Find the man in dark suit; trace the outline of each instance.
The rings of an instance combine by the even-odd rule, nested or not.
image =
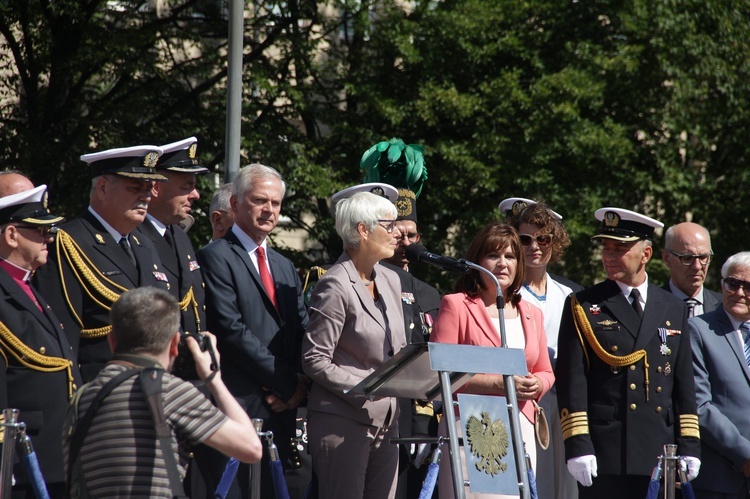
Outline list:
[[[49,306],[35,289],[29,285],[29,279],[35,270],[46,263],[48,254],[47,244],[52,241],[53,229],[64,218],[49,214],[43,202],[46,186],[41,186],[0,198],[0,371],[2,375],[0,386],[0,409],[12,408],[20,410],[18,421],[26,424],[26,432],[31,438],[50,497],[63,498],[65,490],[61,436],[69,398],[81,382],[73,350],[62,330],[59,321]],[[35,494],[24,466],[19,463],[14,467],[15,485],[12,490],[12,498],[34,498]]]
[[[231,203],[236,222],[225,236],[199,250],[197,255],[205,280],[208,329],[216,335],[218,347],[221,354],[223,379],[232,394],[240,400],[251,417],[264,419],[263,430],[272,430],[282,461],[288,463],[293,459],[292,446],[295,433],[297,408],[307,395],[307,380],[301,373],[301,341],[308,319],[298,274],[292,262],[267,246],[267,236],[277,225],[286,186],[281,176],[275,169],[262,165],[254,164],[241,169],[233,184]],[[286,474],[291,494],[298,498],[304,491],[294,490],[299,482],[308,483],[310,470],[302,468]],[[262,467],[262,497],[274,498],[267,462]],[[247,470],[241,465],[238,475],[239,487],[247,498]],[[292,482],[289,477],[300,473],[307,475]]]
[[[579,498],[628,499],[646,494],[651,473],[666,444],[676,444],[690,480],[696,476],[700,467],[700,443],[686,305],[679,298],[649,283],[645,268],[652,255],[652,240],[655,228],[663,226],[660,222],[632,211],[615,208],[603,208],[594,213],[601,226],[594,238],[602,241],[602,261],[607,280],[574,295],[566,302],[561,322],[556,370],[557,392],[568,470],[579,482]]]
[[[665,247],[662,251],[662,257],[670,272],[670,280],[662,287],[685,301],[688,308],[688,317],[696,316],[720,308],[722,301],[722,294],[705,288],[704,283],[713,254],[709,232],[700,225],[690,222],[684,222],[668,228],[665,234]]]
[[[168,290],[168,280],[152,244],[147,239],[131,233],[144,221],[150,200],[153,181],[166,181],[165,177],[155,172],[154,166],[162,150],[155,146],[136,146],[83,155],[81,159],[90,166],[93,178],[89,206],[78,218],[61,225],[49,263],[35,274],[35,284],[61,320],[66,334],[78,357],[82,375],[85,381],[91,380],[112,356],[106,337],[111,329],[109,314],[110,307],[124,291],[141,286],[153,286]]]
[[[729,257],[722,268],[722,307],[689,320],[699,421],[701,425],[703,466],[699,475],[693,483],[696,496],[702,499],[750,499],[750,390],[750,353],[750,252],[741,252]]]
[[[195,252],[188,236],[179,224],[189,217],[192,203],[201,197],[196,188],[196,175],[208,173],[208,169],[199,165],[197,158],[197,139],[192,137],[187,139],[160,147],[163,152],[156,165],[156,171],[168,178],[167,182],[154,183],[146,220],[138,227],[137,231],[151,241],[157,252],[168,279],[170,293],[177,299],[181,309],[181,327],[184,332],[197,333],[206,329],[204,288],[200,268],[195,256]]]

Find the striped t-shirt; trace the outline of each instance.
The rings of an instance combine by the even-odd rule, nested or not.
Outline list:
[[[92,421],[80,452],[84,481],[92,498],[111,498],[117,497],[168,498],[173,497],[164,460],[150,409],[141,389],[139,376],[135,375],[116,387],[101,403]],[[179,465],[181,477],[184,477],[189,451],[186,443],[195,444],[205,440],[224,423],[227,417],[191,384],[165,372],[162,381],[164,385],[164,413],[174,435],[179,441]],[[100,389],[114,376],[131,368],[118,364],[108,364],[87,387],[79,402],[78,417],[82,417]],[[69,442],[66,430],[64,445],[66,472]],[[177,445],[173,437],[172,447],[177,453]]]

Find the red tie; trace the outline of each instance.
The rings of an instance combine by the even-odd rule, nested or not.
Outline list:
[[[276,300],[275,286],[267,265],[265,251],[260,245],[257,249],[258,270],[264,287],[268,295],[274,306],[278,311],[278,306]]]

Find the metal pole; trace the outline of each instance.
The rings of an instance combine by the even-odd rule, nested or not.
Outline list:
[[[503,375],[504,384],[508,403],[508,410],[514,449],[520,495],[524,499],[530,499],[530,491],[528,477],[528,470],[525,457],[525,448],[521,431],[517,397],[515,388],[515,384],[513,375]],[[507,348],[504,315],[504,307],[505,303],[502,294],[502,289],[494,274],[490,271],[481,266],[469,261],[464,261],[468,266],[489,276],[496,285],[499,328],[502,348]]]
[[[451,386],[450,376],[448,372],[440,371],[439,373],[441,385],[443,404],[443,411],[447,426],[449,441],[449,451],[453,475],[454,495],[454,499],[465,499],[465,493],[464,482],[457,431]]]
[[[11,495],[13,464],[13,459],[18,426],[17,427],[19,413],[19,409],[4,409],[3,412],[4,421],[2,426],[4,431],[3,438],[3,442],[0,466],[0,499],[10,499]]]
[[[664,449],[664,499],[675,499],[677,459],[677,444],[666,444],[663,449]]]
[[[261,495],[261,461],[250,464],[250,499],[260,499]],[[260,435],[262,433],[263,419],[257,418],[253,418],[252,421],[256,431]]]
[[[227,108],[225,158],[225,182],[231,182],[239,171],[241,134],[242,81],[244,38],[244,0],[229,0],[228,46],[227,77]]]

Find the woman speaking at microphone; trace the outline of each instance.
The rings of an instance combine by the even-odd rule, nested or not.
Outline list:
[[[484,227],[472,240],[465,258],[490,271],[498,279],[505,302],[504,309],[497,310],[497,287],[488,275],[473,268],[458,279],[454,293],[443,297],[431,337],[432,342],[498,347],[502,346],[499,325],[499,312],[504,314],[507,346],[524,350],[528,372],[527,376],[514,376],[515,388],[519,407],[521,432],[534,469],[536,457],[535,437],[534,433],[535,409],[532,401],[538,401],[552,386],[554,378],[547,349],[542,312],[521,299],[520,290],[524,275],[524,254],[517,232],[510,225],[494,222]],[[459,392],[486,395],[506,395],[503,376],[494,374],[476,374]],[[441,499],[453,498],[453,478],[449,459],[442,459],[439,477],[439,494]],[[466,498],[505,497],[500,495],[472,494],[466,489]],[[439,429],[440,435],[447,435],[447,426],[443,419]],[[461,448],[461,460],[466,478],[464,448]]]
[[[380,260],[393,256],[400,234],[395,225],[397,213],[395,206],[386,199],[367,192],[362,192],[337,202],[335,218],[336,230],[344,243],[344,253],[317,283],[312,294],[309,311],[310,320],[304,338],[302,348],[303,369],[313,382],[308,401],[308,426],[309,448],[321,498],[386,499],[395,497],[398,465],[398,447],[388,441],[398,435],[398,407],[396,397],[382,397],[374,400],[348,391],[370,374],[406,345],[399,278],[396,273],[378,264]]]

